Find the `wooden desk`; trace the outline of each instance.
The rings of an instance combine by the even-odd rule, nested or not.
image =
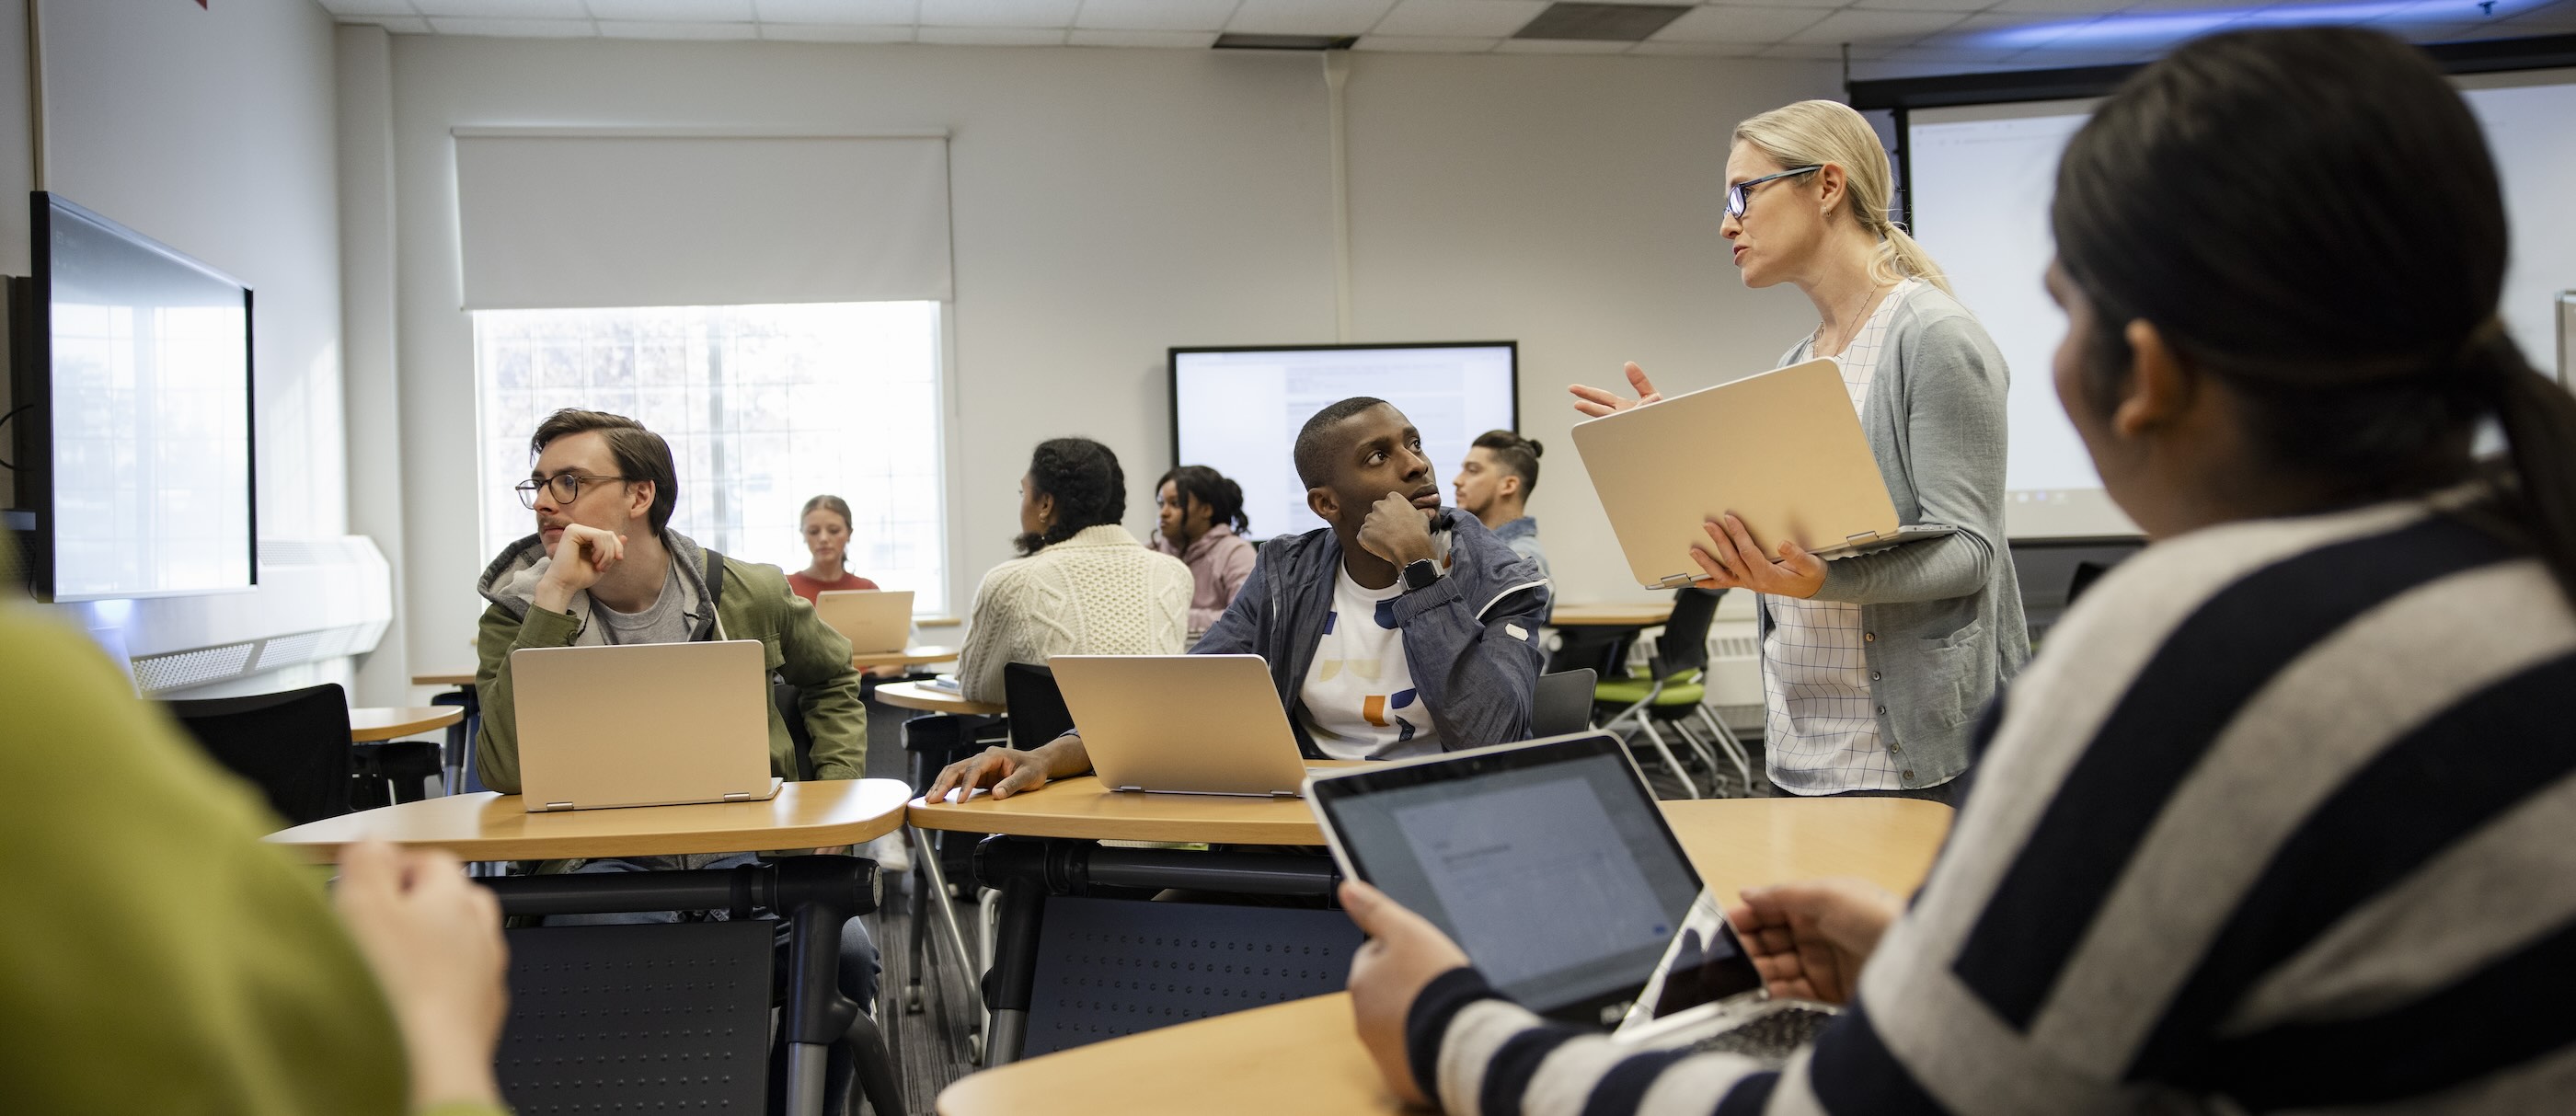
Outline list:
[[[1669,618],[1673,608],[1672,600],[1630,604],[1557,604],[1551,611],[1547,624],[1556,627],[1647,627],[1665,623]]]
[[[920,683],[905,682],[876,686],[872,699],[896,707],[936,713],[978,715],[999,715],[1006,712],[1006,707],[1000,704],[970,701],[955,693],[929,687]]]
[[[334,861],[342,847],[370,836],[406,846],[442,848],[472,861],[735,852],[861,844],[899,827],[910,788],[897,779],[788,782],[771,801],[529,813],[520,796],[483,792],[434,798],[330,818],[274,833],[265,838],[317,861]]]
[[[476,683],[476,675],[471,672],[442,674],[416,674],[411,677],[411,684],[419,687],[473,687]]]
[[[1405,1111],[1384,1089],[1374,1065],[1356,1041],[1347,994],[1334,994],[1226,1015],[1104,1042],[967,1076],[940,1093],[936,1110],[944,1116],[977,1116],[1036,1111],[1066,1116],[1206,1113],[1216,1097],[1236,1116],[1316,1112],[1393,1114]],[[1708,885],[1728,892],[1743,887],[1825,875],[1857,875],[1904,892],[1920,884],[1949,825],[1950,809],[1937,804],[1903,799],[1751,799],[1663,803],[1664,811]]]
[[[463,721],[465,711],[460,706],[432,706],[428,707],[356,707],[349,710],[353,742],[364,743],[387,741],[447,727]]]
[[[913,800],[907,807],[907,822],[916,828],[1048,838],[1303,846],[1323,845],[1324,839],[1309,807],[1302,799],[1266,799],[1232,796],[1135,793],[1108,790],[1094,775],[1052,781],[1039,790],[999,800],[980,790],[965,802]],[[1358,761],[1315,761],[1312,766],[1349,766]]]
[[[860,669],[888,666],[917,666],[954,660],[958,654],[957,649],[945,646],[929,645],[894,652],[854,653],[852,657],[853,667]]]

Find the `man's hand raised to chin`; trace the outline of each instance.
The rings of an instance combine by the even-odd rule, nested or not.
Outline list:
[[[1390,492],[1372,506],[1357,536],[1360,547],[1393,563],[1400,569],[1414,561],[1433,559],[1434,551],[1429,525],[1429,514],[1401,493]]]
[[[566,525],[554,545],[549,567],[533,594],[532,605],[552,611],[566,611],[573,595],[594,586],[608,570],[624,559],[624,536],[576,523]]]

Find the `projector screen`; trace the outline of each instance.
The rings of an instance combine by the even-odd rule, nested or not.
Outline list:
[[[1916,110],[1908,117],[1911,213],[1915,234],[1948,274],[1960,298],[1991,333],[2010,366],[2007,531],[2016,539],[2133,534],[2137,529],[2104,495],[2086,452],[2055,397],[2049,367],[2065,321],[2040,285],[2054,249],[2046,218],[2059,154],[2091,110],[2091,100]],[[2487,134],[2502,176],[2512,231],[2512,254],[2502,313],[2509,331],[2535,365],[2568,381],[2559,353],[2557,309],[2563,291],[2576,290],[2576,210],[2564,200],[2576,196],[2576,71],[2558,70],[2457,78]]]
[[[1170,363],[1175,463],[1210,466],[1242,486],[1253,539],[1308,531],[1325,525],[1309,509],[1292,461],[1292,444],[1305,421],[1327,404],[1353,396],[1373,396],[1393,402],[1418,428],[1433,469],[1432,480],[1446,492],[1473,438],[1491,429],[1517,429],[1515,341],[1384,346],[1171,349]]]

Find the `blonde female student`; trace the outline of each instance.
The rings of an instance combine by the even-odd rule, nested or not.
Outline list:
[[[1800,795],[1893,795],[1945,801],[1969,762],[1968,740],[1977,715],[2030,654],[2025,624],[2003,522],[2007,370],[1988,334],[1954,297],[1930,256],[1887,216],[1891,171],[1868,122],[1846,105],[1820,100],[1796,103],[1746,120],[1733,132],[1722,230],[1747,287],[1793,284],[1814,303],[1819,325],[1781,358],[1782,367],[1821,357],[1836,361],[1903,523],[1954,526],[1956,534],[1829,563],[1790,544],[1766,556],[1732,515],[1706,525],[1715,556],[1694,551],[1708,588],[1746,588],[1760,595],[1759,626],[1765,690],[1766,774],[1777,789]],[[1641,368],[1632,362],[1624,370],[1639,399],[1577,384],[1577,410],[1593,417],[1661,400]]]

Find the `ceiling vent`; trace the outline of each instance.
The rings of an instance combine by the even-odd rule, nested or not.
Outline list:
[[[1514,34],[1513,38],[1636,42],[1644,40],[1692,9],[1687,5],[1563,2],[1552,4]]]
[[[1323,51],[1350,49],[1356,41],[1356,36],[1229,33],[1220,35],[1213,44],[1214,49]]]

